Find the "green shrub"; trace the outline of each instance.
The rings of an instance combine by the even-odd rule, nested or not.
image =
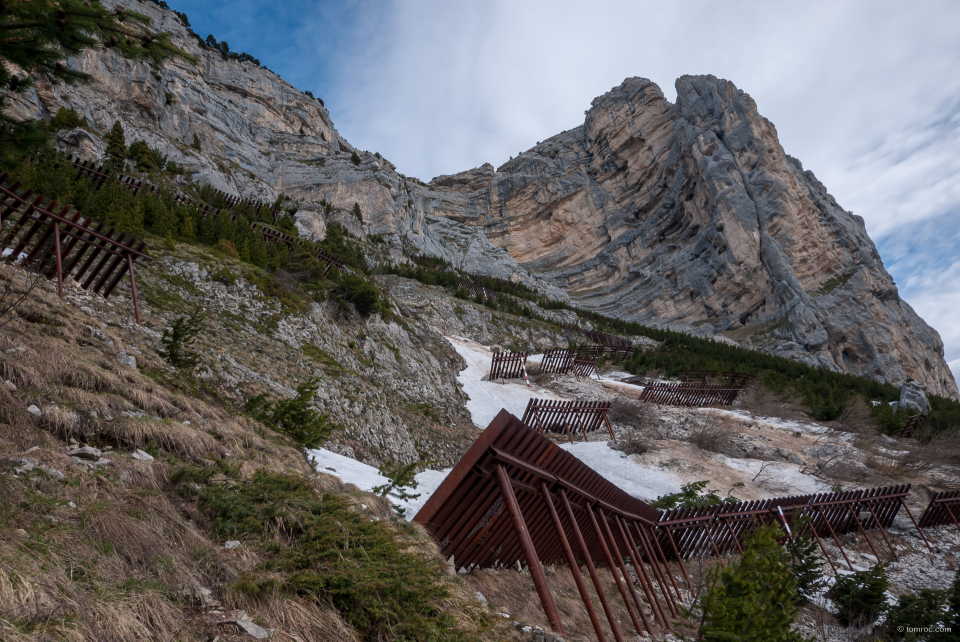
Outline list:
[[[203,489],[198,506],[212,518],[215,538],[259,540],[265,553],[257,570],[240,577],[233,585],[234,590],[253,595],[289,592],[332,604],[365,640],[402,641],[460,641],[481,638],[475,625],[461,623],[439,607],[451,596],[442,562],[417,550],[410,525],[371,520],[367,515],[354,509],[344,496],[328,492],[320,494],[302,478],[258,471],[250,482],[230,487],[214,486]],[[482,626],[490,626],[477,611],[474,620]]]
[[[351,212],[357,219],[362,225],[363,222],[362,211],[360,205],[356,201],[351,211]]]
[[[162,358],[175,367],[182,369],[195,367],[199,361],[199,354],[191,349],[202,326],[202,313],[198,307],[189,318],[179,317],[170,329],[165,330],[160,341],[157,352]]]
[[[798,610],[795,581],[787,552],[779,545],[778,538],[783,534],[777,524],[769,524],[756,530],[745,541],[743,554],[739,560],[724,568],[717,563],[709,573],[709,587],[701,602],[703,610],[700,639],[713,642],[803,642],[804,638],[791,628]]]
[[[119,121],[115,121],[111,129],[104,138],[107,143],[106,153],[109,158],[118,163],[122,163],[127,156],[127,151],[123,127]]]
[[[194,132],[192,141],[190,147],[198,152],[202,151],[201,148],[201,141],[198,135]]]
[[[839,612],[839,620],[845,626],[853,625],[862,626],[874,622],[886,609],[886,598],[885,594],[888,584],[884,563],[878,563],[869,570],[838,576],[828,595],[836,604]]]
[[[947,591],[923,589],[917,594],[906,594],[899,597],[897,603],[890,608],[884,628],[885,636],[888,640],[912,642],[922,641],[927,642],[945,642],[958,640],[957,635],[952,632],[926,632],[928,628],[944,627],[956,630],[950,626],[955,614],[947,610]]]
[[[791,521],[791,529],[794,535],[793,539],[786,544],[785,548],[790,557],[790,565],[795,578],[797,599],[801,601],[807,601],[820,592],[825,582],[822,570],[822,563],[819,553],[818,546],[809,529],[810,520],[806,515],[796,514]]]
[[[348,303],[353,304],[360,315],[366,317],[381,309],[380,294],[375,285],[359,276],[349,273],[344,273],[339,279],[338,283],[333,289],[333,293],[344,305]]]
[[[66,129],[74,129],[80,127],[87,127],[88,123],[86,119],[81,117],[75,110],[61,107],[55,116],[50,120],[50,127],[52,131],[58,131]]]
[[[137,140],[130,145],[127,151],[127,157],[136,163],[138,170],[145,172],[154,172],[165,168],[167,160],[165,156],[158,151],[151,148],[145,141]]]
[[[360,165],[361,161],[361,160],[358,154],[357,154],[355,150],[351,155],[351,162],[355,165]]]
[[[312,378],[297,387],[297,395],[291,399],[285,399],[274,402],[267,402],[264,395],[259,395],[247,401],[244,408],[255,417],[279,432],[287,435],[300,444],[308,448],[318,448],[339,426],[328,421],[329,415],[317,413],[310,405],[319,387],[319,380]]]
[[[662,509],[685,508],[707,506],[729,502],[740,501],[735,497],[729,494],[725,497],[719,496],[716,490],[702,492],[710,482],[706,480],[682,485],[680,492],[660,496],[650,504],[655,508]]]

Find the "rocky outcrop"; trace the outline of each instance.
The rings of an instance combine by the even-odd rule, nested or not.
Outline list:
[[[494,171],[488,165],[459,175],[438,177],[433,184],[460,192],[468,206],[451,218],[482,228],[493,244],[506,248],[523,268],[563,286],[579,304],[615,316],[726,337],[811,364],[899,383],[911,377],[938,394],[957,397],[957,386],[944,360],[941,338],[901,299],[859,217],[843,210],[814,175],[781,149],[774,126],[758,114],[754,101],[730,82],[709,76],[683,77],[676,82],[678,101],[672,105],[653,82],[634,77],[593,102],[582,126],[549,139]]]
[[[208,183],[229,193],[269,200],[282,193],[302,202],[297,224],[302,233],[321,238],[327,222],[346,222],[358,232],[384,234],[390,260],[401,261],[406,250],[435,255],[470,271],[524,283],[552,297],[616,316],[731,340],[816,365],[900,383],[912,378],[934,393],[957,397],[957,386],[944,361],[942,341],[900,297],[859,217],[843,210],[810,171],[782,151],[774,126],[759,115],[752,99],[729,82],[709,76],[679,78],[676,104],[669,103],[655,83],[634,77],[593,102],[583,125],[551,138],[499,168],[489,165],[424,183],[403,175],[378,154],[357,150],[339,135],[326,108],[263,67],[228,59],[196,42],[174,14],[151,3],[137,3],[173,41],[200,57],[199,65],[170,60],[159,68],[122,59],[111,52],[90,52],[71,63],[95,78],[85,86],[43,85],[12,100],[13,111],[21,117],[49,117],[66,105],[88,119],[90,128],[60,133],[57,146],[99,160],[105,148],[100,137],[119,119],[129,140],[142,139],[189,170],[184,179]],[[362,208],[362,225],[348,214],[356,202]],[[189,146],[195,134],[202,141],[200,153]]]

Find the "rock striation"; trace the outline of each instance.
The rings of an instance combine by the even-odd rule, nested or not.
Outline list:
[[[933,393],[957,398],[957,386],[944,360],[941,337],[902,301],[859,217],[843,210],[812,173],[782,151],[774,126],[759,114],[753,99],[729,82],[709,76],[685,76],[676,81],[678,100],[671,104],[653,82],[633,77],[594,101],[581,126],[553,137],[498,168],[487,165],[426,183],[404,175],[378,154],[355,149],[337,131],[324,105],[252,62],[238,62],[198,43],[173,13],[152,3],[124,0],[201,60],[196,66],[172,60],[159,67],[127,60],[109,52],[89,52],[70,63],[93,76],[92,84],[81,86],[44,85],[12,99],[13,112],[22,117],[50,117],[65,105],[88,119],[90,128],[59,132],[60,150],[100,161],[106,149],[101,137],[119,119],[129,142],[140,138],[187,169],[184,181],[198,181],[239,196],[271,200],[281,193],[301,201],[297,223],[302,233],[321,237],[328,222],[344,223],[357,233],[383,234],[389,243],[385,258],[400,262],[411,251],[433,254],[469,271],[521,282],[551,296],[614,316],[714,336],[820,366],[901,384],[911,377]],[[362,225],[348,213],[356,202],[362,207]],[[195,134],[201,140],[201,152],[189,147]]]
[[[728,81],[709,76],[684,76],[676,81],[677,103],[672,105],[653,82],[633,77],[593,102],[582,126],[547,140],[495,170],[489,166],[433,180],[434,185],[461,192],[468,206],[450,218],[482,228],[493,244],[505,248],[528,271],[562,286],[579,304],[614,316],[727,338],[807,363],[897,383],[913,378],[935,393],[957,398],[957,386],[945,362],[941,338],[901,298],[859,216],[843,210],[814,175],[781,149],[774,125],[759,115],[753,99]]]

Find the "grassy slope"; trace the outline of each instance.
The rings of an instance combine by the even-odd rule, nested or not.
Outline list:
[[[434,619],[463,630],[463,639],[473,638],[487,625],[459,583],[444,577],[433,545],[423,533],[389,519],[389,508],[378,498],[346,489],[330,477],[314,474],[293,442],[246,417],[194,383],[183,384],[180,375],[168,372],[138,330],[122,328],[130,312],[117,304],[114,319],[102,325],[69,304],[60,303],[46,282],[0,331],[0,378],[16,385],[16,391],[0,384],[0,499],[0,638],[12,640],[105,640],[234,638],[236,626],[216,624],[214,599],[227,611],[241,609],[263,626],[279,629],[274,639],[363,639],[366,635],[392,639],[391,629],[365,606],[335,601],[328,586],[305,591],[290,580],[297,567],[288,561],[282,570],[273,562],[303,549],[298,537],[277,518],[256,530],[226,529],[213,502],[237,494],[231,501],[256,505],[239,492],[282,473],[303,491],[332,498],[331,518],[346,516],[367,526],[359,541],[380,542],[382,563],[410,566],[426,600],[439,608]],[[65,453],[71,439],[101,448],[111,463],[100,468],[77,467]],[[116,350],[138,350],[139,370],[119,364]],[[375,570],[359,561],[345,582],[362,581]],[[130,458],[133,448],[146,448],[157,456],[153,463]],[[244,541],[242,547],[228,552],[222,547],[226,536]],[[0,278],[22,280],[22,272],[3,266]],[[404,561],[409,548],[424,561],[417,566]],[[35,460],[39,467],[26,471],[19,460],[24,457]],[[26,411],[31,404],[43,410],[38,418]],[[64,473],[42,473],[41,467]],[[327,524],[321,512],[316,523]]]

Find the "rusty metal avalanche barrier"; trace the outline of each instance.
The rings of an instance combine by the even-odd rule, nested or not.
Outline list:
[[[571,369],[577,379],[584,378],[590,378],[591,375],[596,374],[596,371],[599,358],[595,356],[591,357],[578,355],[573,361]]]
[[[471,297],[475,299],[479,298],[485,301],[489,301],[495,303],[499,303],[501,299],[499,292],[490,289],[471,281],[461,280],[458,287],[467,291]]]
[[[10,249],[8,260],[12,262],[22,258],[24,264],[37,264],[40,274],[57,279],[59,296],[63,299],[63,279],[71,276],[86,290],[91,290],[107,299],[125,275],[129,274],[136,321],[140,325],[140,312],[133,265],[144,265],[141,260],[149,261],[146,243],[130,235],[118,232],[75,211],[71,215],[69,206],[59,207],[55,200],[44,205],[45,198],[31,190],[19,193],[19,182],[6,187],[7,173],[0,174],[0,228],[11,219],[15,220],[8,230],[4,230],[1,245]]]
[[[576,353],[565,349],[554,349],[545,352],[542,359],[539,372],[542,374],[551,373],[564,374],[568,372],[572,366]]]
[[[667,629],[671,618],[663,615],[676,607],[671,599],[658,600],[649,583],[651,576],[642,562],[634,564],[647,602],[641,600],[627,570],[625,560],[641,560],[637,545],[648,553],[649,529],[655,525],[660,512],[631,496],[504,410],[485,430],[413,519],[431,532],[443,552],[459,569],[512,565],[522,561],[528,566],[551,628],[562,634],[565,630],[541,565],[567,562],[599,640],[607,639],[579,570],[578,560],[585,564],[615,639],[622,642],[623,638],[617,618],[604,591],[595,558],[610,570],[637,634],[655,629],[652,620]],[[663,574],[655,572],[658,583]]]
[[[910,485],[772,499],[661,512],[622,491],[572,455],[505,410],[494,419],[413,519],[431,532],[442,552],[459,569],[512,566],[522,561],[527,565],[548,621],[557,633],[565,631],[542,566],[566,562],[599,640],[605,642],[608,630],[618,642],[625,638],[598,575],[601,566],[610,572],[635,630],[669,629],[684,598],[668,561],[675,558],[691,596],[694,590],[683,560],[692,556],[718,556],[742,552],[743,539],[761,524],[776,523],[784,532],[784,541],[809,533],[818,543],[832,568],[837,571],[822,540],[830,538],[852,569],[839,538],[846,533],[860,531],[879,560],[880,556],[867,531],[879,531],[895,560],[897,555],[885,532],[902,506],[923,537],[923,533],[904,503]],[[939,509],[960,504],[959,493],[948,498],[937,496],[925,515],[931,523],[945,523],[942,516],[931,512],[935,502]],[[609,626],[601,624],[579,566],[585,566]],[[626,564],[633,566],[635,581]]]
[[[948,491],[934,494],[920,519],[919,526],[923,528],[952,524],[960,530],[960,491]]]
[[[706,385],[697,385],[682,383],[675,384],[654,382],[650,382],[645,385],[638,401],[663,405],[685,406],[700,407],[710,405],[731,405],[744,389],[740,387],[730,387]]]
[[[611,402],[562,401],[530,398],[521,422],[543,434],[549,432],[566,434],[573,443],[573,432],[578,432],[582,435],[583,441],[587,441],[587,434],[601,429],[605,427],[613,440],[617,441],[608,417]]]
[[[103,166],[96,167],[92,162],[85,163],[75,158],[65,159],[74,166],[78,174],[92,179],[96,190],[109,180],[116,180],[136,194],[144,190],[156,195],[160,192],[155,186],[133,178],[119,174],[114,178]],[[221,213],[228,212],[200,202],[183,193],[177,193],[173,195],[176,204],[194,207],[205,218],[217,219]],[[291,248],[302,240],[271,228],[260,222],[253,222],[252,226],[260,232],[266,242],[280,242]],[[229,207],[249,206],[257,211],[266,207],[265,203],[248,199],[244,200],[215,189],[214,195],[222,197]],[[345,265],[343,261],[321,250],[316,258],[325,264],[324,277],[335,267],[339,273]],[[275,224],[284,213],[268,207]],[[235,221],[237,214],[229,211],[231,221]]]
[[[520,378],[524,377],[526,372],[525,368],[528,352],[500,352],[498,353],[493,353],[489,380],[493,381],[497,379]]]

